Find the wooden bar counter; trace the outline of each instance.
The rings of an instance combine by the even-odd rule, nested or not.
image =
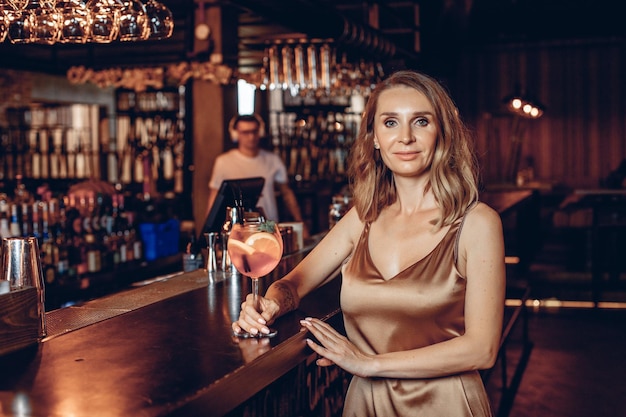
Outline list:
[[[238,317],[241,301],[250,290],[250,280],[239,275],[224,276],[221,271],[210,281],[206,270],[173,275],[142,286],[80,305],[47,312],[48,336],[37,345],[0,357],[0,416],[66,416],[70,417],[123,416],[219,416],[227,414],[312,355],[305,343],[305,333],[300,331],[299,320],[307,315],[329,319],[338,318],[338,278],[304,299],[300,309],[280,319],[275,325],[279,332],[275,338],[262,340],[233,338],[229,325]],[[262,287],[292,268],[307,250],[285,257],[273,275],[267,278]]]

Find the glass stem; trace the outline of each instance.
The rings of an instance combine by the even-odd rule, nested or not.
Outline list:
[[[253,302],[254,308],[255,308],[257,312],[261,312],[260,300],[259,295],[259,286],[258,279],[253,278],[252,280],[251,278],[252,284],[252,288]]]

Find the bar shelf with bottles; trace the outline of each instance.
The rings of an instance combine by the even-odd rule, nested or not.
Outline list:
[[[138,92],[129,90],[117,90],[116,95],[116,108],[115,139],[108,140],[108,181],[112,183],[120,183],[126,188],[146,194],[182,194],[184,189],[184,180],[183,176],[185,155],[185,87],[177,87],[160,90]]]
[[[291,184],[295,192],[303,212],[303,217],[310,219],[309,229],[314,233],[328,229],[328,209],[333,195],[340,193],[347,183],[347,159],[349,151],[358,132],[361,120],[360,107],[354,101],[361,101],[360,96],[335,96],[329,97],[293,96],[287,91],[282,94],[282,103],[270,111],[270,133],[274,152],[278,154],[286,165]]]
[[[0,182],[14,184],[18,178],[22,181],[34,186],[46,182],[56,188],[66,188],[69,184],[89,178],[101,178],[102,174],[100,135],[101,120],[105,119],[105,109],[99,105],[76,104],[65,105],[53,104],[34,104],[27,106],[6,109],[8,125],[0,129],[0,140],[3,151],[0,155]]]
[[[36,236],[40,242],[50,299],[62,300],[87,296],[100,286],[109,291],[117,285],[180,269],[182,263],[177,249],[180,221],[190,210],[184,200],[182,172],[185,148],[184,89],[139,92],[117,91],[117,114],[109,117],[104,106],[81,104],[37,103],[17,108],[9,108],[6,112],[7,125],[0,129],[0,139],[3,151],[0,155],[0,229],[0,236]],[[158,243],[163,235],[170,237],[170,247]],[[117,274],[124,269],[129,274]],[[136,245],[144,245],[144,252]]]
[[[42,196],[31,193],[20,183],[12,196],[0,193],[0,237],[37,237],[40,246],[42,266],[47,294],[46,301],[48,309],[56,308],[68,302],[74,302],[112,291],[117,288],[125,286],[133,281],[149,278],[151,273],[160,274],[181,270],[178,234],[173,235],[175,239],[168,243],[167,251],[161,251],[157,256],[148,250],[155,244],[151,237],[142,232],[142,228],[170,221],[176,222],[176,233],[180,227],[169,212],[149,208],[145,201],[131,198],[123,193],[98,193],[81,191],[65,195],[55,195],[48,190]]]
[[[104,106],[92,104],[35,103],[6,110],[7,126],[0,126],[0,141],[3,151],[0,155],[0,189],[2,184],[11,189],[15,188],[18,178],[31,189],[45,183],[54,191],[66,191],[72,184],[89,179],[98,179],[114,184],[120,189],[151,196],[159,194],[177,196],[183,195],[184,183],[183,175],[185,156],[185,87],[177,87],[163,90],[138,92],[121,90],[116,92],[116,113],[111,115]]]

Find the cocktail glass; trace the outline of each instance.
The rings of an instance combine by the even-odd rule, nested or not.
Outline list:
[[[283,251],[283,244],[278,225],[272,221],[244,221],[243,224],[233,224],[228,241],[227,250],[232,263],[239,272],[251,279],[252,287],[253,305],[260,312],[259,279],[274,270],[280,261]],[[238,337],[272,337],[277,334],[277,330],[271,329],[269,334],[263,333],[252,334],[247,332],[235,333]]]

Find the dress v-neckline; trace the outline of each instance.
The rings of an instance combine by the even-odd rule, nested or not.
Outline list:
[[[391,281],[422,263],[433,255],[440,247],[446,239],[452,229],[457,223],[448,226],[448,229],[434,247],[426,254],[391,277],[387,278],[383,275],[372,259],[369,244],[370,228],[371,224],[367,225],[367,229],[363,232],[367,234],[362,241],[365,246],[365,252],[367,261],[376,272],[382,281],[388,282]]]

